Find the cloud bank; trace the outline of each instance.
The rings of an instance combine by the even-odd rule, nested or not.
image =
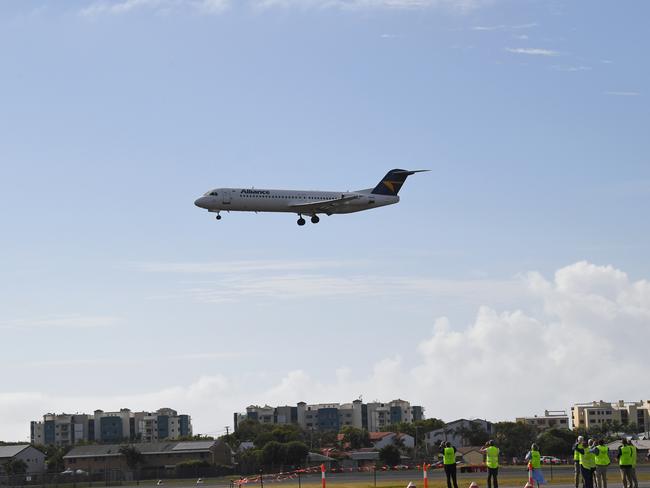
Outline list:
[[[547,49],[537,48],[515,48],[507,47],[505,51],[516,54],[520,54],[540,56],[558,56],[560,53],[556,51]]]
[[[114,1],[108,0],[98,0],[81,9],[80,14],[86,17],[96,17],[102,15],[119,15],[137,11],[149,11],[158,14],[169,14],[176,11],[189,10],[197,13],[210,14],[219,14],[231,7],[231,0],[118,0]]]
[[[220,14],[239,4],[257,11],[276,8],[364,10],[371,9],[408,9],[415,10],[435,8],[441,8],[454,11],[465,12],[473,10],[484,4],[490,3],[491,0],[248,0],[244,2],[235,2],[231,0],[96,0],[81,9],[79,13],[85,17],[95,17],[103,15],[118,15],[138,11],[148,11],[164,15],[180,11],[188,11],[201,14]]]
[[[637,400],[648,396],[650,381],[647,371],[647,348],[650,343],[650,282],[644,280],[632,281],[626,273],[611,266],[599,266],[584,261],[557,270],[551,280],[531,271],[518,282],[523,291],[533,296],[533,306],[528,310],[497,310],[488,305],[480,306],[472,323],[464,327],[441,317],[436,320],[429,335],[416,344],[395,344],[395,352],[387,357],[378,357],[370,373],[363,377],[354,371],[355,362],[332,364],[328,377],[317,376],[307,365],[300,365],[280,378],[269,379],[264,372],[246,377],[228,377],[219,374],[202,376],[185,386],[171,386],[159,391],[91,398],[77,395],[48,396],[34,391],[0,393],[1,439],[27,439],[30,418],[39,418],[46,411],[70,411],[118,408],[127,404],[135,409],[154,409],[168,405],[192,414],[196,433],[218,433],[231,422],[232,412],[242,410],[251,403],[293,404],[299,401],[316,402],[347,402],[363,394],[365,400],[403,398],[425,406],[427,416],[452,420],[459,417],[481,417],[493,420],[511,419],[519,415],[541,414],[544,409],[568,409],[572,403],[594,400]]]

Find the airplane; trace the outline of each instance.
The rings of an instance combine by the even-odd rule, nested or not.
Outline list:
[[[311,222],[315,224],[320,221],[318,214],[330,215],[351,213],[394,204],[400,201],[398,193],[408,176],[430,170],[415,170],[391,169],[375,188],[366,189],[350,192],[284,190],[245,188],[219,188],[208,191],[194,202],[196,206],[217,214],[216,219],[221,220],[220,211],[287,212],[299,215],[297,224],[302,227],[306,222],[302,214],[311,216]]]

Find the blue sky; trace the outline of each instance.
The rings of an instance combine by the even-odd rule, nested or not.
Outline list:
[[[405,397],[424,404],[430,417],[480,416],[499,420],[592,399],[646,398],[650,384],[590,383],[581,391],[549,383],[539,398],[512,398],[514,407],[496,406],[485,388],[485,373],[505,345],[489,348],[482,335],[510,334],[514,351],[539,349],[538,364],[552,362],[558,374],[570,374],[571,354],[558,358],[558,342],[604,355],[615,370],[618,351],[636,348],[649,335],[650,309],[647,210],[650,205],[649,125],[647,39],[648,4],[580,1],[383,0],[145,0],[44,2],[9,0],[0,4],[0,107],[0,203],[4,209],[0,261],[0,325],[3,374],[0,439],[25,439],[29,421],[47,411],[174,407],[193,414],[196,432],[217,433],[231,422],[231,413],[251,403],[286,403]],[[219,223],[192,203],[209,188],[231,186],[348,190],[371,187],[393,167],[432,169],[407,181],[399,205],[366,213],[325,218],[319,225],[299,228],[291,215],[228,214]],[[450,363],[481,400],[469,402],[434,381]],[[510,358],[502,363],[505,393],[534,370]],[[536,331],[530,345],[527,326]]]

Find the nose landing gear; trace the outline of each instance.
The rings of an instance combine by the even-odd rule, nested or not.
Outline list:
[[[222,216],[218,213],[217,212],[216,219],[217,220],[221,220]]]

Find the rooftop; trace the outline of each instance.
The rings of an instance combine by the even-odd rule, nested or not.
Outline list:
[[[8,445],[0,446],[0,458],[11,458],[31,446],[28,444],[21,444],[19,445]]]

